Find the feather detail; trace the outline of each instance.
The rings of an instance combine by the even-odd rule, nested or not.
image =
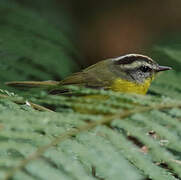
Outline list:
[[[7,82],[6,85],[14,87],[27,87],[32,88],[47,87],[58,86],[60,82],[56,81],[14,81],[10,82]]]
[[[61,82],[60,80],[60,85],[80,85],[80,84],[84,85],[85,81],[84,74],[83,72],[79,72],[75,73],[70,76],[69,76],[63,80]]]

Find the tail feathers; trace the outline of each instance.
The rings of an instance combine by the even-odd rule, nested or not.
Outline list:
[[[43,88],[57,86],[61,83],[57,81],[11,81],[13,82],[9,82],[5,83],[6,85],[14,87],[22,87],[37,88]]]

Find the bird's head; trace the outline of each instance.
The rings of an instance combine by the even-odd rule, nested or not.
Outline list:
[[[155,74],[156,74],[159,72],[168,70],[172,69],[171,67],[163,66],[161,66],[153,60],[150,57],[138,54],[129,54],[127,55],[126,55],[115,58],[112,59],[114,65],[114,69],[115,73],[120,74],[120,77],[126,80],[131,81],[136,83],[141,84],[145,82],[145,80],[150,79],[150,80],[154,79]]]

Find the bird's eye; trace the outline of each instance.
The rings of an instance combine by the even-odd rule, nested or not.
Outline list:
[[[141,66],[140,69],[142,72],[149,72],[150,70],[151,69],[147,66]]]

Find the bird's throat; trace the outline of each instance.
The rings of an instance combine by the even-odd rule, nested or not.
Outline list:
[[[153,76],[152,78],[148,78],[144,81],[145,82],[140,84],[132,82],[119,78],[114,81],[113,82],[110,88],[113,91],[120,92],[129,93],[140,94],[145,95],[147,93],[148,89],[149,88],[151,83],[154,78]]]

